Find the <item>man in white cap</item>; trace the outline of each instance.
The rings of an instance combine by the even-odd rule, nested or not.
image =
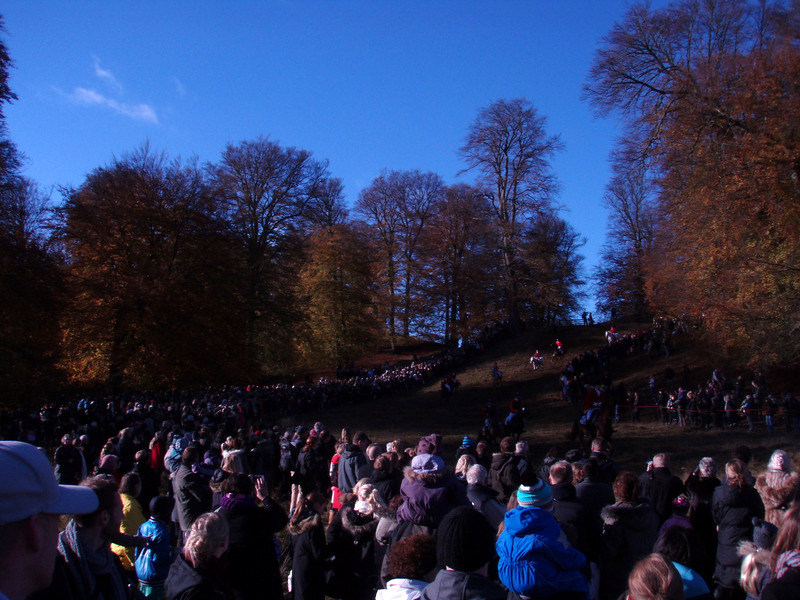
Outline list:
[[[58,484],[51,464],[43,452],[30,444],[13,441],[0,441],[0,554],[0,600],[23,600],[32,593],[48,587],[51,582],[56,559],[59,531],[58,524],[60,514],[86,514],[98,509],[98,499],[94,491],[85,487]]]

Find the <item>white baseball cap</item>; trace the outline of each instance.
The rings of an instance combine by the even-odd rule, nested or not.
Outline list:
[[[38,513],[57,514],[84,514],[93,512],[98,509],[99,502],[96,494],[88,487],[58,484],[51,465],[44,453],[36,447],[28,443],[13,441],[0,441],[0,477],[4,483],[0,487],[0,525],[15,522]]]

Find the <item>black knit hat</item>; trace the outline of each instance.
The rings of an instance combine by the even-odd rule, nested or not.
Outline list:
[[[771,549],[777,537],[778,529],[775,525],[753,516],[752,523],[754,527],[753,534],[753,542],[757,548],[767,550]]]
[[[452,510],[444,517],[436,533],[437,553],[437,559],[441,565],[458,571],[469,572],[476,571],[491,560],[495,552],[495,532],[489,523],[483,515],[471,507],[463,506]]]
[[[165,496],[156,496],[151,499],[149,506],[149,509],[152,516],[166,522],[170,521],[174,504],[174,500],[172,498]]]

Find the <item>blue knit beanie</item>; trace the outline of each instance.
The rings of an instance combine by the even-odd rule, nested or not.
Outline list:
[[[544,479],[538,479],[538,481],[531,485],[521,485],[518,490],[517,495],[518,504],[523,507],[531,508],[534,507],[543,509],[549,511],[553,511],[553,496],[551,487]]]

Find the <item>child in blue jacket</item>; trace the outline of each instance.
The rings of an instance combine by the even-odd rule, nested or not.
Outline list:
[[[570,598],[581,599],[588,598],[588,584],[580,570],[586,563],[586,557],[570,545],[561,527],[552,514],[553,501],[552,490],[547,482],[528,473],[517,493],[518,506],[505,514],[504,529],[496,544],[497,553],[499,558],[498,571],[501,581],[509,590],[527,598],[548,597],[558,594],[559,598]]]
[[[139,583],[140,591],[146,596],[154,600],[162,600],[164,596],[164,583],[174,558],[172,554],[171,538],[168,526],[170,522],[174,500],[165,496],[156,496],[151,501],[149,507],[151,517],[139,527],[138,535],[149,537],[150,541],[146,548],[137,548],[135,554],[135,568]]]

